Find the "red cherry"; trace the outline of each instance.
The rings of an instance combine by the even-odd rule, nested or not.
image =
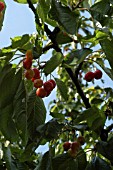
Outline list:
[[[85,138],[83,136],[79,136],[77,139],[77,142],[81,144],[79,145],[84,145],[85,141]]]
[[[25,73],[25,77],[30,80],[34,75],[34,73],[32,69],[28,69],[30,70],[26,70]]]
[[[34,73],[35,73],[33,78],[36,79],[40,79],[40,73],[39,69],[35,68],[33,68]]]
[[[43,80],[39,79],[35,79],[34,82],[34,86],[35,88],[39,88],[43,86]]]
[[[71,143],[69,142],[65,142],[63,145],[64,151],[68,151],[70,149],[71,145]]]
[[[51,92],[53,89],[53,84],[49,81],[48,81],[44,83],[44,88],[47,92]]]
[[[26,69],[30,69],[32,64],[32,60],[30,60],[24,59],[23,62],[23,67]]]
[[[87,72],[85,75],[84,79],[88,82],[92,81],[94,78],[94,73],[90,71],[91,72]]]
[[[73,152],[77,152],[79,150],[80,146],[80,144],[76,141],[74,143],[73,141],[71,145],[71,149]]]
[[[55,88],[56,84],[56,82],[52,79],[50,79],[49,82],[51,82],[53,84],[53,88]]]
[[[38,88],[36,91],[36,95],[42,98],[46,97],[47,93],[44,88],[40,87],[42,88]]]
[[[0,2],[0,12],[4,10],[5,6],[4,2]]]
[[[100,70],[96,70],[94,73],[94,78],[97,79],[101,79],[102,77],[102,71]]]
[[[26,53],[26,59],[28,60],[32,60],[33,58],[32,50],[27,50]]]
[[[51,93],[51,91],[46,91],[47,93],[46,97],[48,97]]]

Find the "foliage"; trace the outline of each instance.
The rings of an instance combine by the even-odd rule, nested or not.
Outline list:
[[[58,0],[14,0],[14,3],[27,4],[34,14],[37,32],[31,36],[27,34],[11,38],[11,45],[0,49],[0,135],[0,169],[17,170],[33,169],[36,170],[63,170],[64,168],[67,170],[98,170],[112,170],[113,168],[113,135],[112,131],[113,125],[106,127],[106,120],[112,121],[113,117],[113,88],[102,88],[103,79],[98,83],[99,80],[94,80],[91,82],[86,82],[83,77],[89,71],[93,72],[97,69],[101,69],[104,76],[105,72],[109,78],[113,81],[113,64],[112,60],[113,50],[112,46],[113,42],[113,0],[86,0]],[[53,77],[57,85],[56,90],[56,99],[50,102],[48,111],[51,116],[51,120],[46,121],[47,112],[43,99],[37,96],[36,95],[36,88],[33,87],[33,81],[25,79],[24,72],[25,70],[22,64],[26,56],[26,51],[30,49],[33,53],[33,61],[32,66],[39,68],[42,78],[47,79]],[[63,143],[67,141],[74,142],[81,134],[85,139],[85,144],[79,148],[76,154],[73,155],[70,150],[66,153],[63,149]],[[36,150],[40,145],[44,145],[48,143],[48,151],[45,153],[37,153]],[[50,49],[52,49],[50,58],[42,60],[42,56],[47,55]],[[0,30],[2,28],[4,17],[0,21]],[[57,75],[53,73],[57,70]],[[5,10],[4,8],[3,14],[5,14]],[[108,61],[108,67],[106,64]]]

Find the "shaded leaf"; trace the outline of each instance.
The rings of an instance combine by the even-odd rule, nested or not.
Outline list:
[[[107,142],[100,141],[96,144],[96,148],[99,153],[108,159],[113,162],[113,138],[112,138]]]
[[[69,170],[76,170],[74,169],[78,170],[78,161],[77,160],[70,157],[68,153],[65,153],[54,157],[52,160],[53,170],[64,170],[62,169]]]
[[[61,53],[56,53],[58,54],[54,55],[49,59],[51,60],[48,60],[44,68],[44,73],[47,75],[51,73],[61,64],[63,60],[63,55],[62,57]]]
[[[88,165],[85,170],[112,170],[112,169],[109,164],[109,163],[99,157],[94,157],[90,163]]]
[[[101,40],[100,43],[100,44],[102,48],[105,53],[107,60],[108,60],[111,67],[113,70],[113,64],[112,59],[113,53],[113,49],[111,45],[113,42],[113,40],[103,39],[105,40]],[[111,71],[112,73],[113,75],[113,71]]]
[[[61,3],[55,0],[52,0],[52,4],[50,12],[51,18],[59,23],[59,25],[60,25],[70,34],[75,34],[77,30],[78,22],[78,14],[75,14],[77,13],[71,11],[68,7],[62,6]]]
[[[82,48],[84,49],[76,50],[72,52],[67,56],[66,57],[64,60],[64,63],[72,66],[78,64],[79,64],[84,61],[84,59],[93,51],[91,49],[87,48]]]
[[[56,83],[59,91],[63,99],[67,101],[68,99],[68,95],[67,94],[68,90],[67,87],[64,82],[57,78],[55,78]]]
[[[10,40],[12,40],[12,48],[17,48],[21,47],[26,44],[29,40],[29,36],[30,35],[26,34],[22,36],[18,36]]]

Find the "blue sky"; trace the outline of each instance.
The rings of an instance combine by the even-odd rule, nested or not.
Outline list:
[[[9,45],[10,45],[10,38],[28,33],[29,34],[33,34],[31,33],[36,32],[34,20],[34,16],[32,12],[29,8],[28,5],[24,5],[20,4],[17,3],[12,0],[5,0],[7,6],[6,10],[5,17],[2,30],[0,33],[0,48],[5,47]],[[103,78],[105,81],[104,87],[113,87],[113,81],[111,81],[109,77],[105,75],[104,73]],[[44,100],[46,105],[50,102],[50,100],[55,98],[55,90],[49,97]],[[97,83],[101,83],[100,79]],[[48,115],[47,120],[49,117]],[[47,149],[46,147],[45,149]],[[50,53],[49,54],[50,56]],[[43,149],[44,151],[44,148]]]

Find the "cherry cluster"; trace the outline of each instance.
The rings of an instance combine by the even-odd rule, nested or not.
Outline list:
[[[33,57],[32,50],[27,50],[25,57],[25,59],[23,61],[23,66],[25,70],[24,75],[26,78],[27,79],[32,81],[35,88],[37,88],[36,93],[36,95],[42,98],[49,96],[52,91],[55,87],[56,86],[56,82],[52,79],[48,80],[49,81],[43,82],[43,80],[41,78],[39,69],[37,68],[30,68],[32,67],[32,63]]]
[[[96,70],[94,73],[90,71],[86,73],[84,79],[88,82],[92,81],[94,78],[97,80],[102,78],[102,71],[100,70]]]
[[[85,138],[83,136],[79,136],[76,141],[72,142],[70,142],[68,141],[63,144],[64,151],[68,151],[68,153],[71,154],[69,155],[73,157],[76,156],[76,155],[78,152],[81,146],[84,145],[85,141]]]
[[[0,1],[0,21],[2,19],[3,15],[2,11],[4,10],[5,6],[4,2]]]

